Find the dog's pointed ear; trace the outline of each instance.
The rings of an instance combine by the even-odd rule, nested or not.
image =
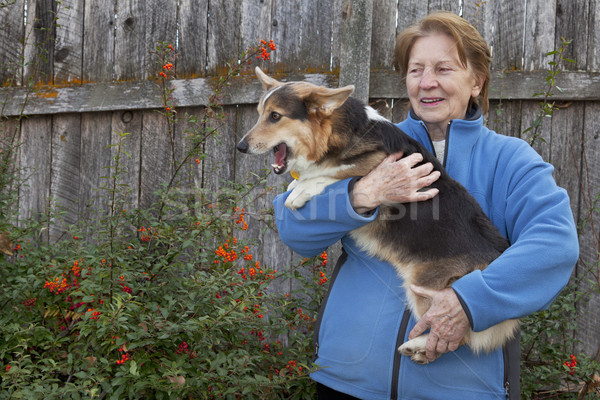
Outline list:
[[[310,108],[316,109],[321,116],[326,117],[332,114],[332,112],[341,106],[350,96],[354,91],[355,88],[352,84],[344,87],[335,89],[321,88],[312,92],[307,98],[307,100],[310,104]]]
[[[257,66],[255,69],[255,72],[259,80],[262,84],[265,90],[269,90],[273,88],[273,87],[280,86],[282,83],[272,78],[267,75]]]

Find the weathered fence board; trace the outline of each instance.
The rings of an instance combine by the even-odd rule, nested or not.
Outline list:
[[[20,121],[13,119],[6,119],[0,118],[0,161],[0,166],[7,175],[7,177],[13,177],[18,175],[18,170],[20,163],[18,148],[16,146],[19,140],[20,126]],[[19,217],[18,213],[19,209],[18,204],[13,204],[0,210],[0,214],[4,217],[9,224],[17,225]],[[18,193],[18,182],[9,178],[9,181],[3,181],[10,193]]]
[[[140,187],[140,207],[147,208],[159,200],[154,193],[169,182],[175,168],[173,160],[175,150],[174,145],[174,140],[170,136],[168,126],[164,116],[156,111],[144,111],[142,114],[143,125],[142,129],[140,159],[141,164]]]
[[[330,39],[332,32],[332,22],[334,18],[330,2],[310,2],[295,0],[283,2],[273,0],[271,24],[271,34],[280,50],[274,53],[274,60],[278,71],[325,70],[330,69],[331,45]]]
[[[59,5],[57,10],[56,37],[54,60],[53,82],[57,83],[78,81],[82,81],[83,35],[84,10],[83,8],[84,2],[77,0],[65,0]]]
[[[396,35],[402,31],[415,23],[428,14],[428,2],[424,1],[420,1],[418,2],[406,2],[402,4],[398,4],[397,23],[397,28]]]
[[[111,175],[115,174],[115,168],[119,167],[119,171],[116,176],[116,183],[124,191],[117,195],[117,199],[123,198],[124,202],[123,209],[134,209],[139,207],[140,191],[140,180],[139,182],[141,163],[140,158],[143,123],[142,112],[113,112],[112,117],[111,148],[110,161],[110,165],[114,167]]]
[[[523,50],[524,20],[525,2],[513,1],[503,1],[490,4],[493,8],[494,14],[493,20],[497,22],[494,26],[494,42],[492,45],[492,69],[522,70],[523,64]]]
[[[588,46],[589,56],[588,69],[597,71],[600,70],[600,4],[596,1],[590,2],[590,15],[589,26],[590,32]]]
[[[109,183],[108,179],[103,177],[109,176],[109,171],[111,151],[111,132],[112,112],[103,112],[102,113],[86,114],[81,114],[81,139],[78,208],[79,217],[95,221],[102,215],[106,215],[108,211],[108,193]]]
[[[558,185],[564,188],[569,192],[571,199],[571,206],[577,216],[577,212],[579,204],[579,184],[576,178],[581,168],[581,150],[584,128],[584,104],[579,102],[573,104],[566,108],[555,111],[561,118],[552,118],[551,136],[550,141],[542,145],[550,148],[550,156],[546,159],[555,166],[554,176]]]
[[[178,58],[176,61],[176,69],[178,77],[185,77],[192,78],[204,75],[206,66],[207,34],[205,27],[208,14],[208,0],[180,0],[179,5],[179,34],[178,38],[179,52]],[[203,21],[199,22],[200,18]]]
[[[221,1],[209,1],[209,17],[207,23],[208,38],[206,43],[207,49],[207,73],[214,74],[225,71],[226,63],[232,59],[240,50],[240,31],[236,28],[240,26],[241,18],[240,7],[237,6],[235,0],[225,0]]]
[[[178,5],[176,1],[152,0],[146,0],[144,15],[145,34],[144,37],[144,50],[143,52],[146,56],[144,67],[145,78],[149,77],[156,73],[161,66],[158,65],[157,60],[153,53],[156,49],[157,43],[166,43],[173,44],[177,43],[177,9]]]
[[[569,64],[565,65],[565,69],[571,70],[582,69],[586,69],[588,61],[588,38],[590,26],[589,23],[589,2],[582,1],[557,0],[556,17],[556,31],[554,47],[557,49],[561,47],[562,38],[573,41],[566,51],[566,56],[576,61],[574,64]]]
[[[600,284],[600,277],[598,273],[598,254],[600,254],[600,217],[597,212],[597,200],[600,196],[600,149],[600,102],[590,102],[585,105],[584,126],[583,156],[581,171],[576,180],[581,186],[580,215],[579,219],[580,227],[580,262],[577,267],[576,276],[581,280],[578,289],[584,293],[597,293],[597,289]],[[577,336],[583,340],[576,350],[589,352],[600,348],[600,336],[598,332],[600,325],[600,296],[596,295],[583,299],[578,306],[580,310],[578,321],[581,333]]]
[[[24,183],[20,188],[19,199],[20,219],[26,219],[30,217],[35,217],[39,214],[45,214],[48,210],[50,183],[51,153],[51,146],[52,124],[51,117],[34,117],[21,121],[20,156],[19,154],[21,172]]]
[[[344,86],[352,84],[355,86],[353,97],[368,103],[369,96],[370,64],[372,27],[373,7],[372,1],[368,0],[345,1],[342,7],[342,18],[340,32],[340,51],[344,56],[340,58],[339,86]]]
[[[529,71],[547,68],[548,64],[551,59],[545,55],[554,49],[555,27],[556,5],[556,0],[541,2],[537,1],[528,3],[525,18],[527,22],[525,25],[524,40],[524,63],[523,67],[525,71]]]
[[[97,0],[85,2],[84,16],[85,20],[84,25],[82,72],[82,82],[93,82],[112,81],[113,77],[115,40],[114,33],[115,16],[114,11],[114,0]]]
[[[23,48],[19,44],[25,37],[24,25],[22,24],[24,12],[24,0],[19,0],[10,6],[0,8],[0,87],[6,84],[17,85],[21,84]],[[0,102],[0,115],[2,115],[2,108]],[[4,100],[0,96],[0,101]]]
[[[397,2],[393,0],[375,0],[373,3],[373,15],[372,34],[370,47],[371,51],[370,56],[370,66],[371,70],[389,70],[392,65],[396,35],[397,11]]]
[[[116,80],[142,80],[147,77],[146,60],[149,56],[147,52],[145,39],[146,19],[145,10],[146,12],[145,2],[141,2],[136,0],[125,0],[116,2],[115,24],[116,24],[115,34],[114,57],[114,76]]]
[[[56,3],[52,0],[38,0],[28,2],[26,25],[25,28],[28,39],[24,44],[24,60],[23,69],[25,82],[40,83],[45,83],[52,82],[53,73],[54,47],[52,44],[55,38],[54,34],[56,26]]]
[[[521,137],[521,131],[525,129],[521,126],[522,101],[491,101],[486,123],[489,128],[501,134],[509,136]]]
[[[76,223],[79,218],[79,204],[80,170],[81,128],[81,114],[63,114],[48,118],[52,120],[50,193],[50,206],[54,209],[63,210],[54,217],[49,229],[50,240],[60,240],[68,228]]]
[[[35,115],[45,115],[61,113],[151,109],[163,107],[157,84],[151,81],[132,81],[134,82],[94,83],[63,86],[59,85],[47,86],[38,86],[34,92],[25,88],[0,88],[0,99],[11,100],[4,105],[4,116]],[[546,71],[492,71],[492,82],[490,86],[490,99],[518,100],[540,99],[547,88],[546,78],[548,74]],[[556,83],[563,91],[553,89],[552,100],[561,101],[600,100],[600,72],[562,72],[556,79]],[[193,79],[170,81],[170,86],[173,90],[172,97],[178,107],[193,107],[207,104],[213,92],[214,82],[213,78],[197,78]],[[377,71],[370,74],[370,98],[406,98],[406,93],[400,76],[394,72]],[[262,92],[262,87],[252,74],[234,79],[228,93],[223,100],[227,105],[256,103]],[[332,73],[309,74],[277,74],[277,78],[283,80],[305,80],[318,84],[334,87],[338,86],[338,77]]]
[[[113,125],[113,110],[106,110],[102,112],[81,114],[80,185],[79,210],[80,216],[97,220],[108,213],[109,201],[109,190],[112,186],[106,177],[110,176],[109,168],[112,163],[113,148],[109,147],[112,143],[113,129],[118,131],[119,127]],[[85,2],[84,13],[81,82],[94,82],[111,81],[113,78],[115,38],[115,25],[114,0],[99,0],[91,2]]]

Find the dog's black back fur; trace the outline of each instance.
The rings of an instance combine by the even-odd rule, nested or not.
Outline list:
[[[430,200],[394,206],[381,206],[379,218],[384,220],[379,239],[384,243],[389,242],[423,261],[436,264],[431,273],[443,267],[443,263],[450,259],[462,260],[467,273],[479,266],[483,268],[501,254],[510,245],[485,214],[477,202],[460,183],[451,178],[437,158],[422,145],[389,121],[369,119],[362,103],[350,97],[339,110],[346,123],[337,124],[348,136],[348,144],[338,156],[346,162],[351,163],[359,160],[360,155],[352,152],[353,143],[362,143],[355,148],[369,148],[373,151],[383,151],[388,154],[402,151],[405,157],[414,153],[422,153],[424,163],[430,162],[442,175],[431,187],[439,189],[439,193],[435,198]]]

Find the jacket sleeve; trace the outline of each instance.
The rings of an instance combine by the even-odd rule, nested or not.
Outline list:
[[[477,270],[456,281],[452,286],[470,315],[474,331],[481,331],[507,319],[520,318],[548,307],[568,281],[579,256],[578,238],[568,196],[565,190],[557,186],[552,175],[554,168],[543,161],[535,151],[526,145],[512,150],[510,158],[504,164],[500,179],[495,178],[493,213],[500,213],[498,220],[503,220],[508,238],[512,245],[483,271]]]
[[[350,231],[358,228],[375,219],[377,211],[371,215],[365,216],[356,213],[350,202],[350,191],[353,185],[352,179],[346,179],[329,185],[322,193],[314,197],[302,207],[296,210],[289,210],[284,204],[290,192],[283,193],[274,199],[274,207],[276,223],[281,240],[294,251],[304,257],[316,256],[338,241]]]

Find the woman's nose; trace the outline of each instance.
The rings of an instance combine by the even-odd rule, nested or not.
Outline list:
[[[428,89],[436,87],[438,83],[437,78],[433,72],[429,69],[425,69],[421,77],[420,83],[420,87],[423,89]]]

